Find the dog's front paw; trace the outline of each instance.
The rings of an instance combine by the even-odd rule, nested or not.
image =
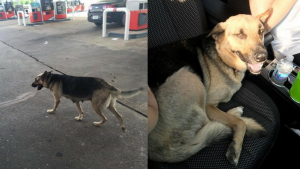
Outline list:
[[[48,111],[47,109],[47,113],[51,113],[50,114],[54,112],[54,110],[53,109],[49,109]]]
[[[124,133],[126,130],[125,126],[122,126],[121,128]]]
[[[233,116],[242,117],[240,116],[244,113],[243,112],[244,107],[240,106],[235,108],[234,108],[227,111],[227,113],[233,115]]]
[[[228,151],[227,149],[226,156],[227,158],[230,163],[236,166],[238,165],[239,157],[240,159],[241,148],[237,148],[237,147],[234,141],[229,145]]]
[[[81,121],[83,118],[83,116],[78,116],[74,118],[76,119],[74,120]]]

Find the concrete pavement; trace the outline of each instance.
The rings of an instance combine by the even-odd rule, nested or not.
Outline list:
[[[121,39],[101,38],[101,27],[97,27],[93,24],[86,21],[85,17],[79,17],[72,21],[49,23],[39,26],[24,27],[16,25],[18,20],[0,21],[0,125],[0,168],[113,168],[147,168],[147,119],[136,111],[147,114],[147,38],[125,41]],[[108,111],[103,112],[109,120],[100,127],[96,127],[91,123],[101,120],[92,108],[90,102],[84,102],[82,106],[84,113],[84,121],[78,122],[73,118],[78,115],[76,107],[71,101],[63,98],[55,114],[49,114],[45,111],[53,107],[53,98],[51,92],[45,89],[38,92],[30,86],[37,74],[52,69],[71,75],[101,77],[120,89],[125,90],[144,87],[145,91],[133,98],[119,100],[126,105],[132,107],[134,111],[117,103],[117,110],[123,115],[124,123],[127,129],[125,133],[121,131],[116,118]],[[108,30],[120,29],[117,24],[108,24]]]

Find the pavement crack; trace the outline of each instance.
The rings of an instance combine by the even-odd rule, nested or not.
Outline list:
[[[12,48],[13,49],[18,51],[35,60],[35,61],[40,63],[45,66],[62,74],[67,75],[61,71],[58,70],[49,65],[46,64],[35,57],[27,53],[26,52],[19,49],[1,40],[0,41],[1,42],[6,45]],[[147,118],[148,116],[126,104],[121,102],[122,101],[117,101],[118,103],[127,108]],[[16,101],[12,101],[4,102],[1,104],[0,102],[0,107],[12,104],[19,102],[19,98],[18,97]],[[22,97],[20,100],[23,101]],[[26,100],[28,99],[26,98],[25,98]]]
[[[13,49],[18,51],[26,55],[27,56],[28,56],[33,59],[37,62],[38,62],[45,66],[50,68],[51,69],[63,74],[66,74],[56,69],[51,66],[46,64],[35,57],[29,54],[24,51],[22,51],[22,50],[15,47],[1,40],[0,40],[2,43],[12,48]]]

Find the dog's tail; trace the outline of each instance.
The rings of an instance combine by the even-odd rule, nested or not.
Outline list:
[[[125,91],[121,91],[119,95],[116,97],[121,98],[128,98],[138,95],[140,92],[141,91],[143,90],[142,86],[141,88],[133,90]]]
[[[195,154],[202,149],[212,144],[213,143],[229,137],[233,135],[232,129],[223,124],[218,122],[211,121],[203,127],[195,136],[189,143],[180,146],[173,149],[172,155],[168,156],[162,155],[165,156],[160,158],[165,160],[162,161],[169,162],[179,162],[185,160],[191,156]],[[253,137],[260,137],[266,135],[267,133],[263,127],[254,120],[250,118],[239,117],[246,123],[247,128],[246,131],[246,136]]]
[[[232,135],[232,130],[228,127],[221,123],[217,122],[210,122],[204,126],[195,136],[193,140],[188,143],[176,148],[177,150],[174,151],[170,157],[170,160],[166,159],[167,162],[179,162],[185,160],[199,151],[205,147],[209,146],[210,145],[215,142],[219,141]]]
[[[268,134],[266,130],[265,130],[263,126],[262,126],[253,119],[251,118],[243,117],[239,117],[245,122],[246,126],[246,132],[245,134],[247,137],[258,138],[265,136]]]

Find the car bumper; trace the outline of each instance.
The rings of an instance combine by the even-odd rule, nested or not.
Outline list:
[[[103,18],[103,12],[89,12],[88,15],[88,21],[91,22],[98,23],[102,22]],[[111,22],[111,16],[108,12],[107,17],[107,22]]]
[[[91,13],[88,13],[88,21],[91,22],[96,22],[94,23],[102,22],[103,17],[103,13],[101,12],[95,12]]]

